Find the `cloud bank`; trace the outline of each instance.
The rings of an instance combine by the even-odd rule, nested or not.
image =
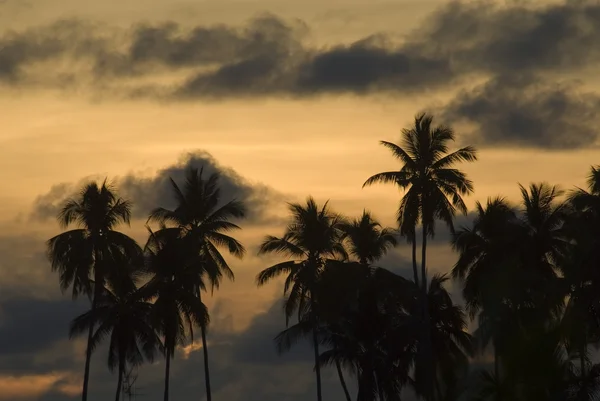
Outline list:
[[[219,186],[221,190],[221,201],[225,202],[234,199],[244,202],[247,208],[247,221],[251,223],[267,223],[277,221],[278,217],[272,214],[274,205],[282,202],[284,196],[268,186],[258,183],[252,183],[230,168],[220,165],[207,151],[197,151],[184,154],[178,162],[168,167],[161,169],[152,177],[145,177],[134,173],[113,179],[113,185],[120,196],[133,202],[133,217],[142,219],[146,219],[152,209],[160,206],[171,209],[176,206],[175,199],[172,193],[171,178],[179,185],[183,185],[186,171],[189,167],[203,169],[205,179],[212,173],[219,173]],[[33,220],[43,221],[55,218],[66,199],[77,195],[77,191],[87,182],[95,180],[103,180],[105,177],[87,177],[76,183],[63,183],[53,186],[48,192],[37,197],[33,205],[33,209],[30,216]]]
[[[214,25],[185,27],[174,21],[151,25],[137,24],[124,31],[105,25],[83,20],[66,20],[17,32],[6,32],[0,36],[0,84],[15,88],[47,87],[68,90],[84,89],[93,95],[152,99],[167,101],[270,97],[303,98],[320,95],[354,94],[359,96],[377,93],[407,96],[444,90],[459,90],[457,96],[440,109],[447,122],[464,121],[474,125],[474,140],[482,145],[522,146],[549,148],[577,148],[597,145],[598,136],[595,130],[600,120],[596,111],[600,98],[596,92],[582,89],[589,71],[600,66],[600,4],[591,0],[567,0],[549,5],[530,5],[518,2],[502,5],[498,3],[454,1],[438,9],[401,41],[377,33],[354,42],[319,47],[309,46],[310,28],[303,21],[282,19],[270,14],[258,15],[243,26]],[[572,80],[579,77],[579,85]]]

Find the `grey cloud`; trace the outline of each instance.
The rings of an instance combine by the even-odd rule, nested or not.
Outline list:
[[[134,205],[133,209],[134,217],[141,218],[146,218],[151,210],[159,206],[169,208],[176,207],[169,178],[180,184],[185,180],[185,172],[188,167],[204,168],[205,177],[213,173],[219,173],[222,202],[226,202],[234,198],[244,202],[248,211],[248,221],[255,223],[262,223],[278,221],[278,217],[271,214],[274,208],[273,202],[283,202],[283,195],[265,185],[257,183],[251,183],[232,169],[221,165],[208,153],[204,151],[196,151],[184,155],[173,165],[158,171],[156,175],[150,178],[141,177],[135,174],[114,178],[114,185],[121,196],[132,201]],[[35,220],[47,220],[55,217],[65,199],[75,195],[84,183],[98,177],[89,177],[76,184],[58,184],[52,187],[48,193],[38,196],[34,203],[30,217]]]
[[[343,92],[347,91],[359,93],[371,91],[398,91],[425,90],[450,83],[454,78],[455,74],[450,65],[449,60],[434,56],[420,54],[416,49],[402,48],[395,48],[382,42],[380,37],[372,37],[359,41],[348,46],[339,46],[318,54],[301,67],[298,85],[299,91],[303,93],[314,92]]]
[[[176,165],[160,170],[155,177],[147,179],[133,175],[129,175],[119,179],[119,188],[123,195],[133,201],[135,205],[135,212],[138,217],[146,217],[151,210],[158,206],[169,208],[175,207],[169,176],[180,185],[185,179],[185,172],[188,167],[204,168],[204,174],[219,173],[220,177],[219,183],[222,200],[226,202],[234,198],[244,202],[248,210],[248,217],[252,222],[268,217],[268,202],[280,198],[279,194],[265,185],[259,184],[252,184],[232,169],[222,166],[208,153],[204,151],[199,151],[185,155]]]
[[[68,337],[68,330],[70,321],[90,307],[84,302],[74,302],[69,299],[55,300],[43,300],[31,298],[13,298],[0,303],[0,371],[8,370],[14,373],[23,374],[34,374],[45,370],[49,371],[70,368],[72,355],[65,341]]]
[[[322,48],[309,47],[304,39],[309,28],[301,21],[281,19],[271,14],[260,15],[241,27],[219,25],[185,28],[172,21],[154,25],[136,25],[122,37],[92,24],[79,21],[61,21],[51,26],[17,33],[6,34],[0,41],[0,74],[6,78],[17,77],[24,66],[40,61],[66,56],[91,60],[96,78],[123,79],[150,74],[159,70],[178,71],[188,76],[179,87],[134,87],[130,96],[165,96],[170,99],[238,96],[243,95],[275,95],[302,96],[324,93],[408,92],[429,90],[456,83],[473,73],[502,74],[517,71],[535,73],[554,71],[574,71],[600,62],[600,50],[596,45],[600,40],[600,5],[590,0],[568,0],[563,3],[538,6],[515,4],[501,6],[483,2],[453,2],[434,13],[400,44],[383,35],[374,35],[353,43]]]
[[[274,339],[281,331],[285,330],[285,318],[282,299],[277,299],[266,312],[256,315],[247,330],[239,336],[235,342],[233,348],[233,355],[235,355],[235,359],[241,363],[266,364],[273,364],[277,365],[291,363],[304,363],[311,364],[314,358],[312,349],[307,342],[300,342],[289,351],[281,355],[277,355]]]
[[[600,6],[597,2],[584,0],[567,0],[561,3],[555,3],[548,5],[534,5],[518,2],[503,5],[483,1],[467,2],[454,1],[440,9],[431,16],[423,29],[415,33],[414,42],[427,51],[434,51],[453,59],[464,73],[475,70],[496,73],[533,72],[577,69],[600,61],[600,48],[596,45],[600,39]]]
[[[600,96],[595,93],[586,93],[579,90],[574,86],[526,76],[513,75],[497,77],[470,91],[463,91],[445,107],[444,118],[451,122],[466,122],[474,125],[476,130],[468,141],[485,145],[540,147],[554,149],[572,149],[596,145],[598,138],[597,128],[600,123]]]

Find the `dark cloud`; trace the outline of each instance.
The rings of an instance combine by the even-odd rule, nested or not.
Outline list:
[[[9,370],[15,373],[35,373],[45,370],[57,370],[70,367],[72,355],[68,353],[61,356],[60,352],[66,350],[61,344],[68,336],[69,324],[71,320],[88,309],[89,305],[84,302],[74,302],[69,299],[57,300],[44,300],[29,298],[14,298],[0,302],[0,371]],[[48,358],[35,358],[41,353],[50,349],[55,349],[58,354]]]
[[[174,180],[178,185],[182,185],[185,179],[185,172],[188,167],[203,168],[205,178],[214,172],[220,175],[219,184],[221,191],[221,198],[223,202],[235,199],[242,201],[248,209],[247,220],[254,223],[259,222],[278,221],[278,217],[272,215],[274,202],[282,203],[284,197],[266,185],[250,182],[232,169],[221,165],[208,153],[204,151],[195,151],[182,156],[176,164],[158,171],[156,175],[150,178],[146,178],[133,174],[115,178],[113,182],[121,196],[132,201],[134,205],[133,209],[134,217],[146,219],[151,210],[157,207],[174,208],[175,204],[170,178]],[[38,197],[34,202],[31,219],[44,220],[55,218],[65,200],[69,197],[74,196],[87,181],[98,178],[89,177],[75,184],[58,184],[52,187],[49,192]]]
[[[61,21],[51,26],[5,35],[0,41],[0,79],[10,80],[25,76],[25,68],[38,63],[67,57],[88,62],[77,65],[93,75],[95,88],[107,88],[102,82],[139,77],[162,71],[178,72],[187,77],[178,88],[135,86],[128,94],[134,97],[157,96],[169,99],[219,97],[247,95],[278,95],[301,96],[313,94],[335,92],[411,91],[444,85],[453,80],[455,74],[450,67],[449,60],[421,52],[417,47],[407,48],[390,42],[380,35],[365,38],[349,45],[339,45],[320,49],[308,47],[303,40],[308,30],[304,23],[296,20],[285,21],[269,13],[252,19],[245,27],[235,28],[222,25],[194,27],[186,30],[175,22],[134,27],[126,39],[91,24],[73,20]],[[68,74],[53,78],[62,83],[76,80],[76,76]]]
[[[19,82],[26,78],[25,69],[44,61],[58,60],[68,57],[79,59],[94,59],[101,60],[109,51],[109,43],[106,38],[102,36],[92,24],[78,20],[61,20],[47,26],[37,27],[18,32],[17,31],[5,32],[0,39],[0,81],[13,82]]]
[[[371,91],[398,91],[409,92],[413,90],[426,90],[430,88],[450,83],[454,78],[455,74],[452,70],[448,59],[440,58],[433,55],[420,54],[417,49],[403,48],[395,48],[382,42],[381,37],[376,36],[362,40],[348,46],[340,46],[318,54],[301,68],[298,85],[301,92],[354,92],[359,93]]]
[[[423,29],[416,32],[411,41],[424,51],[437,53],[453,60],[462,73],[474,71],[487,71],[495,74],[553,71],[578,69],[600,61],[600,48],[596,45],[600,40],[600,4],[590,0],[567,0],[560,3],[554,3],[549,5],[529,4],[525,2],[511,2],[504,4],[481,1],[467,2],[454,1],[435,12],[424,25]]]
[[[235,342],[233,348],[233,354],[236,360],[242,363],[265,364],[273,364],[277,365],[297,362],[311,364],[314,359],[313,352],[308,341],[301,341],[289,351],[281,355],[277,354],[274,339],[281,331],[286,329],[283,303],[283,299],[278,299],[272,304],[268,310],[255,316],[247,330],[239,336]],[[291,325],[296,322],[290,321]]]
[[[258,16],[241,27],[215,25],[186,28],[173,21],[152,25],[136,25],[124,37],[111,33],[105,28],[81,21],[61,21],[53,25],[20,32],[7,33],[0,40],[0,78],[11,79],[20,76],[24,68],[38,62],[63,57],[89,60],[95,78],[107,77],[111,80],[141,76],[163,70],[180,72],[185,78],[179,87],[135,87],[131,94],[137,96],[166,96],[170,98],[196,98],[250,95],[277,95],[300,96],[324,93],[352,93],[425,91],[452,84],[473,74],[485,73],[494,75],[512,73],[573,72],[600,62],[600,5],[590,0],[567,0],[562,3],[530,6],[520,2],[502,5],[485,2],[452,2],[436,11],[400,44],[385,36],[376,34],[350,44],[340,44],[322,48],[309,47],[305,39],[308,29],[302,21],[284,20],[270,14]]]
[[[444,110],[444,118],[451,122],[465,122],[476,126],[474,136],[468,139],[469,142],[491,145],[531,147],[540,147],[554,149],[572,149],[596,145],[599,133],[597,128],[600,124],[600,98],[599,94],[582,92],[572,85],[516,75],[498,77],[472,90],[462,91]]]
[[[281,195],[265,185],[251,183],[232,169],[221,165],[206,151],[197,151],[184,156],[174,165],[161,170],[152,178],[145,179],[134,175],[129,175],[118,179],[118,185],[122,194],[133,201],[136,206],[134,211],[138,217],[146,217],[151,210],[157,206],[172,208],[176,205],[169,177],[181,185],[185,179],[185,172],[189,167],[202,168],[206,177],[213,173],[218,173],[220,177],[219,184],[222,202],[226,202],[232,199],[243,201],[248,210],[248,219],[254,221],[269,218],[269,201],[279,200]]]

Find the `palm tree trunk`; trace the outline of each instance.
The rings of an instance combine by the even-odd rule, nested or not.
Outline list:
[[[421,276],[422,290],[424,294],[427,294],[427,287],[426,264],[426,258],[427,236],[427,228],[425,224],[423,224],[422,229],[423,229],[422,238],[422,248],[421,271]],[[427,309],[423,312],[427,313],[428,311]],[[415,262],[416,265],[416,259]],[[416,234],[415,237],[416,239]]]
[[[211,391],[210,380],[209,364],[208,349],[206,337],[206,327],[201,327],[201,336],[203,352],[204,363],[205,385],[205,389],[206,393],[207,401],[211,401],[212,397]],[[198,295],[200,302],[202,302],[201,292],[199,290]]]
[[[205,383],[205,387],[206,391],[207,401],[211,401],[211,392],[210,381],[209,366],[208,351],[206,337],[206,328],[202,326],[201,331],[202,345],[203,349],[204,359]]]
[[[118,375],[118,381],[115,399],[117,401],[119,401],[122,388],[122,384],[125,367],[125,362],[126,361],[122,360],[119,362]]]
[[[412,237],[412,259],[413,269],[414,281],[418,289],[419,285],[419,279],[417,263],[417,247],[416,236],[416,232],[413,232]]]
[[[585,368],[585,360],[587,345],[585,339],[580,350],[580,358],[581,380],[583,381],[585,378],[585,373],[586,375]]]
[[[321,376],[319,360],[319,351],[317,331],[317,324],[316,319],[314,316],[315,310],[314,312],[314,306],[311,311],[313,323],[313,329],[312,327],[313,335],[313,343],[315,363],[315,367],[317,383],[317,401],[322,401],[321,380]]]
[[[499,380],[500,369],[499,352],[497,344],[497,340],[494,340],[494,370],[495,378],[498,382]]]
[[[349,392],[344,378],[342,369],[339,361],[336,358],[335,362],[337,371],[339,376],[340,382],[343,388],[345,395],[347,401],[351,401],[351,397]]]
[[[92,341],[94,329],[94,324],[93,321],[90,325],[88,332],[88,336],[86,350],[86,357],[84,370],[84,374],[82,394],[82,401],[87,401],[88,388],[89,384],[89,376],[90,366],[92,351]],[[91,307],[91,314],[93,315],[96,308],[99,290],[100,286],[97,286],[97,280],[94,284],[94,294]]]
[[[169,399],[169,385],[170,369],[171,355],[170,348],[167,348],[166,357],[166,365],[165,376],[164,397],[164,401],[168,401]]]
[[[427,383],[426,387],[428,394],[425,395],[425,399],[429,400],[433,399],[435,380],[435,370],[433,364],[433,346],[431,338],[430,318],[428,306],[428,294],[426,268],[427,227],[423,220],[422,229],[422,248],[421,271],[422,297],[424,339],[425,369]]]

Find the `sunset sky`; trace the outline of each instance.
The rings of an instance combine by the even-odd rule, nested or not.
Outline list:
[[[361,187],[373,173],[396,169],[400,166],[377,141],[396,141],[417,112],[428,111],[457,130],[457,146],[476,144],[480,161],[461,167],[476,184],[468,206],[500,193],[515,203],[519,201],[518,183],[547,181],[567,189],[583,185],[590,166],[599,163],[598,132],[600,125],[600,5],[594,1],[515,1],[449,2],[441,0],[103,0],[4,0],[0,2],[0,186],[0,344],[0,400],[67,400],[79,398],[85,341],[68,341],[68,322],[90,305],[61,294],[44,252],[44,241],[60,232],[54,217],[62,202],[88,180],[109,178],[135,205],[133,226],[122,229],[144,243],[146,214],[152,207],[172,205],[166,179],[180,179],[187,164],[221,172],[225,195],[245,200],[251,211],[238,237],[249,250],[244,260],[230,260],[237,279],[208,299],[212,321],[209,334],[214,399],[224,401],[306,401],[315,399],[311,357],[303,345],[281,358],[275,354],[271,339],[284,327],[280,282],[256,289],[254,275],[278,259],[256,257],[257,247],[265,234],[279,235],[285,226],[285,201],[303,201],[309,194],[347,215],[358,216],[365,207],[386,225],[392,225],[400,194],[393,186]],[[196,346],[179,352],[172,365],[172,400],[203,399],[202,351]],[[116,376],[107,371],[105,349],[99,348],[92,359],[90,401],[103,401],[114,395]],[[164,364],[160,361],[139,370],[138,399],[159,400],[162,394]],[[448,234],[441,226],[430,251],[430,272],[448,272],[456,258],[448,246]],[[380,263],[402,274],[411,252],[404,245]],[[332,369],[324,372],[324,399],[334,401],[344,397]]]

